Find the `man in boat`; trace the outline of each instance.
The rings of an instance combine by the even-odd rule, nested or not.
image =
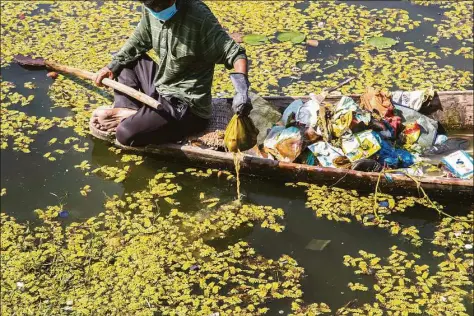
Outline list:
[[[229,76],[236,91],[232,107],[235,113],[244,116],[248,115],[252,107],[248,93],[249,87],[247,72],[247,58],[244,49],[230,37],[207,6],[199,0],[138,0],[144,4],[143,15],[133,34],[108,65],[100,70],[96,76],[96,85],[102,86],[101,81],[105,78],[116,78],[119,82],[136,89],[158,100],[161,105],[158,111],[118,91],[114,91],[114,106],[110,109],[99,109],[94,112],[92,120],[94,127],[103,131],[115,132],[118,142],[127,146],[142,146],[182,140],[185,137],[203,131],[206,127],[211,116],[211,89],[215,64],[224,64],[227,69],[235,69]],[[159,57],[159,63],[156,63],[145,53],[153,48]]]

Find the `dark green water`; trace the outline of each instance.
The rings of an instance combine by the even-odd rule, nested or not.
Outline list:
[[[297,260],[307,273],[303,281],[304,299],[308,302],[325,302],[334,307],[339,307],[357,297],[359,302],[370,301],[372,294],[352,291],[346,287],[348,282],[367,281],[371,279],[354,275],[353,270],[342,265],[344,254],[357,255],[358,250],[363,249],[383,257],[389,254],[389,248],[396,244],[403,250],[421,254],[431,266],[438,264],[429,253],[435,248],[429,243],[440,217],[432,210],[419,208],[391,218],[406,226],[417,225],[426,243],[420,248],[415,248],[398,237],[392,236],[385,230],[364,227],[356,223],[346,224],[316,218],[313,212],[305,207],[306,196],[303,190],[285,187],[283,183],[243,176],[241,188],[246,202],[283,208],[285,212],[285,231],[278,233],[256,227],[236,231],[226,239],[213,242],[216,246],[224,247],[229,243],[241,239],[248,241],[262,255],[273,258],[288,254]],[[117,156],[108,150],[104,142],[89,137],[90,150],[84,154],[71,150],[52,163],[41,156],[50,150],[46,144],[53,136],[62,139],[74,135],[70,129],[54,128],[46,132],[40,133],[31,147],[33,153],[27,154],[4,150],[1,154],[1,187],[7,187],[8,193],[2,198],[1,211],[13,215],[20,221],[36,221],[34,209],[62,203],[71,215],[66,219],[61,219],[66,223],[86,219],[99,213],[107,196],[118,195],[142,189],[158,170],[164,168],[173,172],[182,171],[188,167],[155,157],[147,157],[142,165],[133,167],[133,171],[124,183],[118,184],[94,175],[87,177],[73,166],[87,159],[93,165],[117,165]],[[213,177],[206,179],[183,175],[176,180],[184,187],[175,197],[181,202],[180,209],[194,212],[199,210],[199,192],[205,192],[207,196],[219,197],[223,203],[235,199],[235,183]],[[12,66],[2,72],[3,79],[15,82],[21,91],[24,82],[33,81],[38,85],[35,101],[24,109],[30,114],[45,116],[62,116],[68,114],[66,109],[50,109],[51,103],[46,94],[50,79],[41,71],[32,72],[17,66]],[[306,250],[306,245],[313,239],[332,240],[323,251]],[[470,209],[470,205],[461,204],[451,201],[446,209],[452,214],[464,214]],[[286,301],[275,301],[269,304],[274,315],[279,310],[290,311]],[[91,185],[93,191],[85,198],[79,194],[79,189],[87,184]],[[170,208],[165,204],[161,206],[164,214]]]
[[[236,231],[225,239],[212,242],[216,247],[224,247],[229,243],[242,239],[247,241],[262,255],[276,259],[283,254],[292,255],[305,270],[306,275],[303,281],[304,300],[308,303],[325,302],[335,310],[356,297],[360,304],[371,301],[373,296],[370,292],[352,292],[346,285],[350,282],[359,282],[370,285],[370,277],[355,276],[353,270],[342,265],[344,255],[356,255],[359,249],[378,254],[381,258],[388,255],[390,246],[397,245],[403,250],[420,254],[428,265],[433,267],[439,263],[429,254],[435,247],[429,242],[440,219],[433,209],[418,208],[390,217],[405,226],[417,225],[425,244],[420,248],[415,248],[399,237],[392,236],[385,230],[364,227],[356,223],[340,223],[316,218],[313,212],[305,207],[306,196],[303,190],[285,187],[284,183],[243,176],[241,188],[245,202],[283,208],[285,212],[285,231],[278,233],[254,227]],[[34,209],[62,203],[70,216],[62,220],[66,223],[87,219],[100,213],[107,196],[118,195],[142,189],[157,172],[164,168],[172,172],[183,171],[187,166],[157,157],[147,157],[142,165],[133,167],[131,175],[121,184],[92,175],[88,177],[73,166],[86,159],[93,165],[118,165],[117,156],[108,150],[104,142],[89,137],[90,150],[85,153],[80,153],[73,150],[57,157],[57,161],[51,162],[43,158],[43,154],[51,150],[46,143],[53,137],[60,139],[76,135],[69,129],[54,128],[36,136],[31,148],[31,154],[18,153],[11,150],[1,150],[1,186],[9,191],[1,200],[1,211],[13,215],[20,221],[36,222]],[[26,70],[15,65],[2,69],[2,80],[15,82],[18,92],[28,95],[34,92],[35,98],[31,105],[20,109],[30,115],[63,117],[68,115],[69,109],[51,108],[52,102],[46,94],[52,79],[46,77],[46,72]],[[199,211],[199,192],[205,192],[206,196],[219,197],[223,203],[236,199],[235,183],[213,177],[206,179],[183,175],[176,179],[184,189],[175,196],[181,202],[180,209],[192,212]],[[399,7],[418,14],[439,19],[440,8],[416,6],[404,1],[395,2],[377,1],[350,1],[350,3],[361,3],[370,7]],[[420,48],[437,50],[424,43],[424,36],[434,35],[434,29],[421,27],[411,32],[404,34],[400,41],[414,41]],[[319,48],[312,48],[309,58],[318,58],[333,55],[340,52],[341,46],[333,43],[323,43]],[[447,206],[446,211],[452,214],[465,214],[473,207],[470,203],[454,201],[443,201]],[[472,70],[472,64],[461,57],[453,57],[448,60],[440,61],[460,69]],[[313,239],[331,240],[330,244],[322,251],[306,250],[306,245]],[[287,301],[276,301],[269,303],[270,315],[278,315],[280,310],[290,312]],[[91,185],[92,191],[86,198],[79,194],[79,189],[87,184]],[[39,87],[34,90],[23,89],[23,83],[32,81]],[[349,52],[354,48],[348,44],[343,47]],[[170,208],[166,205],[160,205],[164,213]],[[345,67],[343,62],[337,67]]]

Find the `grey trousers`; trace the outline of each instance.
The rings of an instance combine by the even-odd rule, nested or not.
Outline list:
[[[154,83],[157,65],[150,57],[145,54],[139,59],[121,71],[117,79],[119,82],[138,90],[158,100],[162,105],[162,109],[156,110],[118,91],[114,91],[114,107],[119,108],[128,108],[137,110],[137,113],[123,120],[118,126],[116,132],[116,138],[122,144],[128,146],[144,146],[150,144],[160,144],[170,142],[175,142],[181,140],[185,137],[203,131],[207,126],[209,120],[205,119],[193,114],[186,102],[174,97],[163,97],[156,90]]]

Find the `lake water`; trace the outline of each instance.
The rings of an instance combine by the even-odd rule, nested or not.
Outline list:
[[[433,267],[439,263],[430,254],[436,247],[430,243],[440,218],[435,211],[420,207],[389,217],[405,226],[416,225],[425,243],[421,248],[416,248],[399,237],[390,235],[388,231],[375,228],[366,228],[358,223],[341,223],[317,218],[312,210],[305,207],[306,196],[302,188],[290,188],[279,182],[243,175],[241,181],[244,202],[281,208],[285,211],[284,232],[277,233],[257,227],[247,228],[235,231],[224,239],[211,242],[217,247],[223,247],[237,240],[245,240],[265,257],[278,258],[283,254],[291,255],[305,270],[305,276],[302,281],[305,302],[324,302],[335,308],[343,306],[349,301],[357,298],[360,303],[370,301],[374,295],[370,292],[353,292],[346,286],[349,281],[368,279],[354,275],[353,270],[343,265],[343,255],[357,255],[358,250],[363,249],[383,257],[389,254],[389,248],[393,245],[398,245],[400,249],[420,254],[428,265]],[[87,159],[93,165],[118,165],[117,156],[109,150],[106,143],[89,136],[86,140],[91,148],[83,154],[70,149],[63,155],[58,156],[54,163],[42,157],[49,149],[47,143],[53,136],[62,139],[76,134],[70,129],[53,128],[36,136],[29,155],[8,149],[1,152],[1,186],[9,191],[1,200],[1,211],[11,215],[21,221],[38,222],[34,209],[62,203],[69,212],[69,217],[61,220],[65,223],[84,220],[101,212],[103,204],[108,196],[124,194],[142,189],[158,170],[165,169],[172,172],[182,171],[190,166],[148,155],[142,165],[133,167],[133,171],[123,183],[115,183],[95,175],[87,176],[74,166]],[[46,71],[27,70],[15,65],[1,69],[2,80],[15,82],[18,92],[28,95],[34,92],[35,98],[31,105],[17,108],[30,115],[50,117],[64,117],[71,113],[69,109],[53,108],[47,92],[52,80],[46,76]],[[184,187],[175,197],[181,202],[180,209],[192,213],[200,210],[196,199],[200,192],[204,192],[206,196],[219,197],[222,203],[236,199],[235,183],[214,177],[203,179],[184,174],[176,180]],[[417,6],[405,1],[346,1],[352,4],[363,5],[373,8],[402,8],[414,14],[419,14],[439,20],[443,10],[436,6],[430,7]],[[354,47],[350,44],[339,44],[329,41],[321,41],[319,47],[311,48],[308,58],[326,58],[342,51],[350,52]],[[421,27],[402,35],[399,42],[410,41],[427,50],[437,48],[424,43],[424,37],[437,32],[431,27]],[[453,215],[465,214],[473,208],[469,203],[443,200],[447,212]],[[457,56],[439,62],[472,72],[472,62]],[[269,303],[270,315],[278,315],[280,311],[290,312],[288,302],[278,300]],[[313,239],[330,240],[328,246],[322,251],[307,250],[306,246]],[[93,188],[86,198],[79,194],[79,189],[88,183]],[[33,90],[23,89],[23,83],[33,81],[38,87]],[[471,139],[472,152],[472,132],[452,132]],[[345,67],[344,61],[334,68]],[[451,42],[447,40],[442,45],[449,46]],[[283,79],[279,81],[283,86],[287,83]]]

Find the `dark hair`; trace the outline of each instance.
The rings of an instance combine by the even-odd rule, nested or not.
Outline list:
[[[140,0],[138,1],[142,3],[146,6],[149,7],[153,6],[153,5],[155,1],[156,0]]]
[[[138,0],[142,3],[147,7],[152,8],[152,7],[165,5],[169,3],[169,0]]]

